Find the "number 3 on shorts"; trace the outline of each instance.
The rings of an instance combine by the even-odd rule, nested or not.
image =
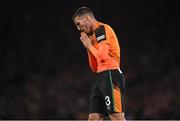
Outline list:
[[[108,107],[111,103],[110,98],[109,96],[108,96],[105,97],[105,102]]]

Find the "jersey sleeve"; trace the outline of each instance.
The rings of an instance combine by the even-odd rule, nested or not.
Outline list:
[[[96,39],[98,43],[98,48],[94,47],[93,45],[88,48],[91,53],[93,54],[95,58],[100,59],[102,60],[107,58],[108,56],[110,45],[111,33],[108,32],[110,32],[107,27],[106,29],[104,25],[102,25],[100,26],[95,30],[96,38]]]
[[[109,32],[108,28],[103,25],[99,26],[95,31],[96,39],[98,43],[105,43],[109,44],[110,42],[110,35],[108,35],[112,33],[109,33]]]

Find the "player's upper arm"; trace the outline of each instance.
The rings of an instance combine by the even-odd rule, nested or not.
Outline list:
[[[109,44],[110,42],[110,37],[109,33],[110,35],[108,28],[103,25],[100,25],[95,31],[97,42],[100,44],[104,43]]]
[[[93,46],[91,46],[88,48],[95,57],[100,59],[103,60],[107,58],[108,56],[110,46],[110,42],[112,38],[113,40],[113,32],[112,30],[109,26],[101,25],[95,30],[96,37],[98,44],[98,49]]]

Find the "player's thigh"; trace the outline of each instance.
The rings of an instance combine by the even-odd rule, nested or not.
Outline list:
[[[113,114],[109,114],[110,119],[113,120],[123,120],[121,121],[126,120],[124,114],[125,113],[111,113]]]
[[[108,75],[103,77],[106,77],[103,79],[105,84],[101,84],[99,87],[104,96],[104,100],[106,105],[106,108],[109,114],[116,113],[123,113],[124,111],[123,98],[123,94],[121,86],[123,86],[118,83],[122,81],[121,76],[118,70],[109,70]],[[105,85],[104,87],[101,85]]]
[[[97,120],[103,120],[103,115],[100,113],[90,113],[88,117],[88,121]]]
[[[89,106],[89,113],[92,114],[97,113],[104,114],[105,112],[106,106],[104,102],[104,98],[102,94],[96,85],[96,83],[94,83],[92,89],[90,97]]]

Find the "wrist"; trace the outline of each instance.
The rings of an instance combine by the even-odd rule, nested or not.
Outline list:
[[[86,48],[88,49],[92,47],[92,45],[87,45]]]

